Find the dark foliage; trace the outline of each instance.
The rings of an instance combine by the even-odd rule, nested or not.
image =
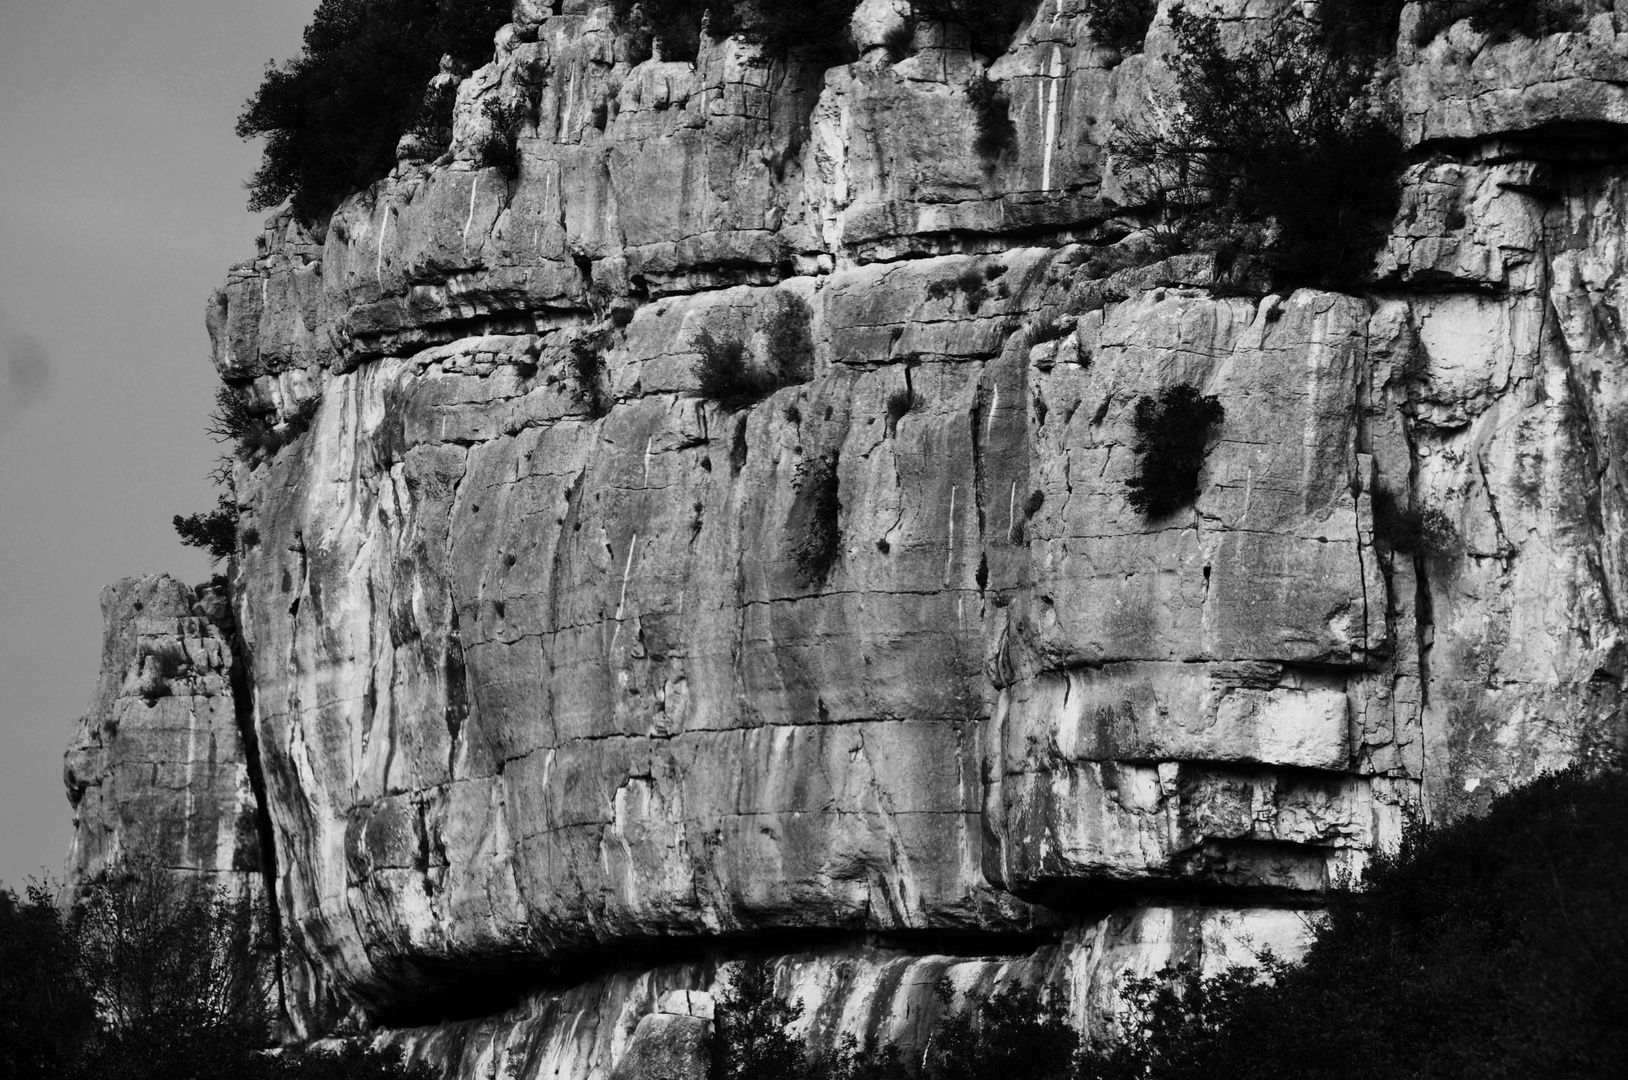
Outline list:
[[[425,88],[445,54],[470,67],[490,61],[493,35],[511,16],[511,0],[322,0],[305,32],[303,55],[279,67],[273,64],[237,122],[240,138],[266,137],[262,165],[250,182],[250,209],[268,209],[290,199],[295,215],[306,224],[322,224],[343,198],[385,176],[395,164],[395,148],[400,137],[421,121]]]
[[[312,398],[300,403],[279,423],[272,408],[256,405],[244,390],[222,385],[216,393],[217,410],[211,417],[211,427],[207,430],[219,441],[236,442],[235,453],[240,460],[252,462],[259,458],[270,457],[305,433],[313,422],[320,407],[320,398]]]
[[[1073,332],[1074,326],[1063,321],[1054,315],[1048,315],[1038,319],[1028,327],[1029,343],[1031,348],[1042,343],[1063,339]]]
[[[1010,116],[1010,100],[997,83],[980,74],[968,87],[967,94],[974,116],[974,130],[973,149],[982,158],[991,162],[1016,151],[1017,130]]]
[[[21,1080],[66,1075],[95,1025],[94,998],[78,977],[78,953],[71,929],[43,886],[31,883],[22,899],[11,891],[0,887],[0,1075]]]
[[[1362,280],[1371,268],[1373,254],[1395,212],[1401,155],[1395,106],[1387,91],[1376,90],[1376,75],[1395,38],[1397,4],[1329,0],[1316,20],[1304,17],[1297,5],[1277,17],[1266,37],[1233,53],[1224,48],[1217,22],[1177,8],[1171,17],[1179,48],[1173,64],[1182,108],[1168,131],[1132,131],[1120,137],[1114,148],[1146,172],[1148,198],[1179,218],[1187,247],[1215,251],[1224,273],[1244,254],[1258,258],[1278,286],[1346,287]]]
[[[1128,983],[1124,1037],[1116,1044],[1082,1047],[1062,1011],[1032,988],[1007,988],[944,1021],[913,1062],[890,1047],[844,1045],[798,1069],[794,1046],[773,1036],[802,1011],[775,999],[767,977],[720,1004],[725,1034],[750,1032],[766,1076],[819,1080],[969,1080],[996,1077],[1084,1080],[1425,1080],[1514,1080],[1536,1076],[1596,1080],[1619,1077],[1628,1054],[1628,779],[1619,767],[1597,773],[1573,766],[1494,799],[1486,814],[1435,827],[1411,826],[1396,854],[1374,859],[1359,890],[1338,892],[1301,965],[1290,965],[1268,955],[1259,969],[1238,967],[1208,978],[1185,964]],[[749,1009],[751,1022],[731,1028],[730,1016]]]
[[[572,396],[586,409],[591,417],[597,419],[607,414],[610,407],[610,395],[606,384],[606,365],[603,354],[604,342],[602,336],[597,334],[577,339],[571,346],[569,356]]]
[[[0,888],[0,1073],[11,1080],[429,1080],[429,1069],[402,1064],[399,1054],[349,1046],[335,1053],[269,1053],[276,1012],[275,951],[262,904],[171,875],[148,856],[126,858],[80,889],[71,917],[60,914],[42,888],[31,887],[25,903]]]
[[[764,56],[773,59],[796,57],[813,60],[838,60],[851,50],[847,28],[859,0],[798,0],[794,4],[781,0],[745,0],[736,4],[736,18],[742,37],[758,46]]]
[[[701,396],[716,401],[726,410],[735,411],[760,401],[780,386],[777,373],[756,368],[751,363],[745,341],[739,338],[717,339],[706,328],[695,336],[693,345],[699,356],[694,368]]]
[[[206,550],[214,561],[230,558],[236,549],[239,514],[235,501],[224,494],[217,498],[217,508],[213,511],[186,516],[176,515],[173,519],[173,525],[183,544]]]
[[[1424,0],[1422,13],[1415,29],[1415,43],[1420,46],[1428,44],[1459,20],[1468,19],[1473,29],[1497,42],[1517,36],[1536,38],[1556,33],[1581,30],[1586,23],[1587,7],[1577,0]]]
[[[966,28],[973,51],[992,57],[1003,50],[1024,19],[1033,14],[1037,4],[1034,0],[910,0],[912,16],[919,22],[945,22]]]
[[[969,267],[952,279],[934,281],[927,287],[926,296],[928,300],[939,300],[959,294],[964,298],[968,312],[976,314],[990,295],[989,278],[975,267]]]
[[[776,993],[772,969],[760,960],[743,964],[718,1002],[713,1077],[717,1080],[803,1080],[805,1074],[804,1048],[786,1031],[802,1014],[802,1003],[790,1004]]]
[[[1388,491],[1375,491],[1373,498],[1374,527],[1377,538],[1394,552],[1436,558],[1447,555],[1456,549],[1458,542],[1457,531],[1451,520],[1440,508],[1404,506]]]
[[[1093,35],[1098,42],[1124,52],[1139,51],[1157,10],[1156,0],[1085,0],[1083,9],[1088,17]]]
[[[1224,421],[1224,410],[1216,397],[1203,395],[1191,384],[1179,384],[1162,389],[1158,397],[1143,396],[1136,404],[1133,417],[1137,463],[1136,473],[1127,483],[1129,504],[1150,519],[1161,518],[1193,502],[1198,493],[1197,483],[1213,430]]]
[[[1103,1075],[1210,1080],[1286,1074],[1309,1080],[1379,1080],[1383,1078],[1612,1077],[1628,1057],[1628,781],[1619,770],[1592,776],[1576,767],[1495,799],[1487,814],[1436,828],[1410,827],[1397,854],[1375,859],[1360,891],[1340,894],[1301,966],[1268,963],[1269,983],[1241,969],[1208,981],[1181,969],[1134,988],[1143,1020],[1114,1058],[1121,1071]]]
[[[904,416],[908,414],[913,405],[913,393],[909,387],[901,387],[891,392],[886,400],[887,420],[887,431],[890,436],[896,433],[897,425]]]
[[[1070,1023],[1060,999],[1031,986],[1016,986],[998,990],[972,1008],[953,1013],[934,1035],[923,1058],[920,1080],[982,1080],[989,1077],[1022,1077],[1026,1080],[1069,1080],[1081,1039]],[[947,987],[939,987],[940,997],[948,1001]]]
[[[520,132],[530,117],[530,109],[518,103],[504,103],[495,99],[488,99],[483,105],[483,114],[492,127],[480,143],[477,162],[480,166],[496,168],[511,183],[519,174],[520,157],[517,145]]]
[[[664,60],[691,61],[697,58],[700,35],[705,32],[717,40],[734,33],[757,46],[766,59],[779,60],[793,57],[817,60],[837,59],[848,49],[847,27],[858,0],[801,0],[797,3],[783,3],[778,0],[612,0],[612,15],[618,28],[658,47]],[[635,45],[635,55],[645,55],[645,49]]]
[[[812,311],[805,301],[789,291],[775,291],[770,298],[771,309],[763,325],[766,365],[781,383],[805,380],[812,377],[814,366],[814,344],[812,332]]]
[[[840,497],[836,455],[832,454],[804,460],[796,468],[797,494],[792,513],[793,544],[792,555],[802,582],[811,585],[825,580],[841,555]]]
[[[887,30],[883,38],[883,45],[892,63],[897,64],[914,54],[916,26],[912,20],[907,20]]]

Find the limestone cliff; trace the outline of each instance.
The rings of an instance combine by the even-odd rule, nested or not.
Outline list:
[[[1620,276],[1628,10],[1603,3],[1584,32],[1493,44],[1462,23],[1424,49],[1404,29],[1399,78],[1410,159],[1400,213],[1369,291],[1216,297],[1208,260],[1191,255],[1093,277],[1091,255],[1146,240],[1106,146],[1169,83],[1169,4],[1132,56],[1098,45],[1074,0],[1045,0],[988,72],[1009,94],[1017,146],[994,162],[971,152],[968,87],[985,67],[949,29],[921,27],[913,55],[895,64],[880,43],[901,16],[886,0],[865,0],[852,23],[860,60],[834,68],[758,63],[739,41],[704,42],[696,64],[632,60],[601,4],[521,0],[492,61],[460,86],[453,155],[434,165],[411,161],[344,204],[321,236],[278,215],[209,307],[217,370],[285,417],[319,402],[308,433],[236,471],[245,542],[232,581],[284,928],[310,962],[299,1023],[320,1031],[336,998],[459,1076],[591,1077],[704,1029],[722,962],[753,950],[773,958],[813,1037],[920,1034],[941,973],[965,991],[1021,975],[1049,980],[1094,1030],[1112,1017],[1117,977],[1185,958],[1213,970],[1267,945],[1292,956],[1321,890],[1397,839],[1408,813],[1444,815],[1622,738],[1625,400]],[[1217,396],[1227,411],[1192,510],[1152,525],[1126,503],[1136,400],[1179,382]],[[796,377],[759,404],[733,412],[698,396],[694,364],[700,330],[766,357],[796,338]],[[536,102],[514,179],[478,164],[489,100]],[[819,574],[800,560],[820,471],[836,496],[841,550]],[[1388,533],[1392,505],[1429,508],[1438,542],[1417,553]],[[1238,35],[1275,5],[1216,0]]]

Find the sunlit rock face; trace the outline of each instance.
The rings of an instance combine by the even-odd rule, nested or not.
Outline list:
[[[70,889],[82,885],[125,858],[137,858],[233,891],[263,889],[257,828],[258,801],[253,790],[249,747],[239,724],[232,684],[231,613],[224,590],[213,586],[187,587],[164,575],[125,580],[101,592],[104,632],[100,678],[89,709],[66,756],[64,778],[74,812],[75,834],[67,865]]]
[[[1120,978],[1183,960],[1214,971],[1267,947],[1293,956],[1323,890],[1396,842],[1407,816],[1470,812],[1498,790],[1621,740],[1623,511],[1619,167],[1610,65],[1619,16],[1600,13],[1582,34],[1490,45],[1463,25],[1417,49],[1405,16],[1398,79],[1406,139],[1417,154],[1370,290],[1241,298],[1215,294],[1209,258],[1187,254],[1111,272],[1095,256],[1147,244],[1146,218],[1108,151],[1113,133],[1155,111],[1171,83],[1168,3],[1139,54],[1098,46],[1075,0],[1044,0],[1002,57],[975,58],[953,28],[919,26],[913,54],[895,63],[880,43],[899,13],[867,0],[854,16],[855,61],[832,68],[759,63],[739,41],[705,41],[697,64],[635,59],[601,4],[522,2],[487,66],[461,84],[454,150],[441,165],[410,164],[345,203],[320,237],[279,216],[209,306],[218,371],[285,415],[318,402],[309,431],[236,473],[245,539],[232,581],[285,929],[316,972],[296,1021],[320,1031],[329,992],[398,1030],[390,1037],[461,1076],[598,1076],[690,1068],[731,960],[766,955],[818,1044],[846,1035],[921,1038],[941,974],[969,994],[1018,978],[1047,981],[1093,1032],[1111,1026]],[[1184,383],[1223,407],[1191,504],[1151,521],[1130,505],[1137,401]],[[739,409],[701,398],[695,366],[702,331],[783,370],[779,389]],[[491,100],[537,102],[514,179],[477,164]],[[974,153],[968,88],[985,63],[1008,97],[1014,143],[992,160]],[[1213,3],[1233,41],[1254,32],[1272,4]]]

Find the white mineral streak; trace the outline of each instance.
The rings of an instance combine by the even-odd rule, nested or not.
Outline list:
[[[311,433],[235,478],[254,543],[235,570],[285,926],[314,964],[294,1003],[309,1031],[329,1022],[328,991],[403,1024],[442,1018],[529,961],[523,995],[490,998],[490,1017],[388,1035],[464,1077],[599,1077],[662,1046],[701,1046],[723,938],[754,942],[807,1011],[811,1039],[921,1034],[940,973],[968,993],[1017,977],[1046,979],[1094,1031],[1113,1023],[1118,977],[1184,959],[1215,968],[1304,940],[1303,908],[1396,839],[1409,811],[1449,816],[1620,737],[1628,544],[1622,168],[1594,151],[1628,127],[1628,42],[1615,10],[1595,15],[1585,33],[1492,45],[1461,24],[1425,50],[1401,46],[1403,130],[1418,155],[1368,297],[1306,290],[1256,301],[1212,295],[1210,259],[1188,255],[1090,280],[1084,266],[1138,211],[1103,163],[1112,134],[1169,95],[1169,2],[1139,56],[1096,48],[1075,0],[1055,0],[988,69],[1020,107],[1014,152],[987,162],[972,152],[965,87],[986,70],[949,31],[921,26],[915,54],[895,64],[879,46],[899,6],[867,0],[853,22],[861,59],[830,70],[745,63],[739,42],[705,43],[698,63],[629,62],[600,3],[522,1],[519,30],[460,94],[453,165],[412,165],[341,207],[321,243],[279,214],[209,308],[220,374],[271,402],[322,398]],[[1226,410],[1190,511],[1150,524],[1126,504],[1136,401],[1181,382],[1215,395]],[[736,413],[696,399],[694,331],[751,342],[759,361],[788,296],[806,305],[813,352],[797,382]],[[92,870],[149,795],[113,760],[102,720],[77,750],[78,868]],[[513,94],[532,70],[550,71],[513,190],[472,170],[482,94]],[[838,461],[842,555],[824,580],[809,583],[794,556],[808,526],[794,465],[822,454]],[[240,807],[244,784],[210,785],[177,715],[178,782],[194,807]],[[572,351],[595,323],[614,404],[594,417],[577,391]],[[145,713],[126,648],[95,707]],[[190,819],[174,833],[218,865],[225,830]],[[1066,334],[1031,349],[1025,326],[1062,313]],[[1411,541],[1392,506],[1423,510]],[[635,960],[655,940],[676,951]]]

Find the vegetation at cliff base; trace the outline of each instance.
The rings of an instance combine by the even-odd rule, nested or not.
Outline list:
[[[1486,815],[1408,829],[1397,853],[1375,857],[1357,889],[1337,890],[1303,960],[1295,965],[1267,956],[1261,968],[1239,967],[1208,977],[1182,964],[1122,986],[1130,1010],[1117,1041],[1082,1042],[1057,1000],[1035,985],[1010,985],[940,1022],[923,1048],[906,1056],[898,1047],[839,1045],[834,1052],[810,1055],[784,1031],[802,1010],[773,998],[774,980],[763,965],[747,965],[720,1003],[719,1060],[737,1076],[769,1076],[800,1080],[984,1080],[996,1076],[1056,1080],[1426,1080],[1497,1080],[1538,1077],[1596,1080],[1621,1076],[1628,1053],[1628,777],[1620,768],[1591,772],[1579,765],[1494,798]]]
[[[0,887],[0,1077],[16,1080],[431,1080],[428,1068],[404,1065],[398,1054],[353,1045],[336,1052],[274,1052],[278,1012],[276,955],[263,903],[173,875],[148,856],[137,855],[112,866],[81,889],[70,907],[59,907],[44,886],[31,885],[22,898]]]
[[[265,137],[262,165],[250,181],[250,210],[268,209],[290,200],[295,215],[306,224],[323,224],[342,199],[384,177],[394,167],[397,140],[421,122],[427,86],[444,54],[468,69],[491,61],[494,33],[511,18],[512,0],[322,0],[305,31],[302,55],[282,65],[273,64],[237,122],[237,135],[246,139]]]

